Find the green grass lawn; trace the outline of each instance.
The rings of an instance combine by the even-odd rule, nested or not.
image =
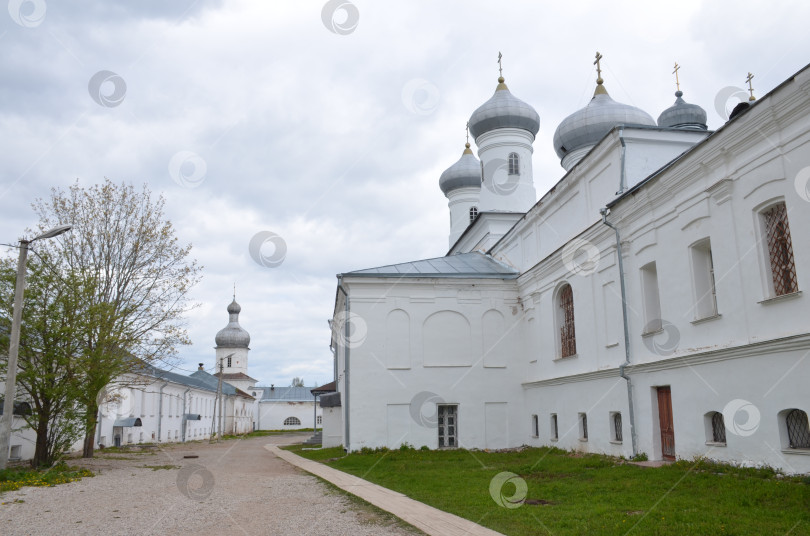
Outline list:
[[[305,450],[297,444],[288,450],[405,494],[409,497],[468,519],[508,535],[549,534],[560,535],[614,535],[618,534],[683,535],[810,535],[810,477],[784,477],[769,469],[744,469],[704,462],[681,461],[661,468],[638,467],[607,456],[568,453],[557,449],[536,448],[515,452],[494,453],[460,450],[425,451],[405,450],[357,453],[345,457],[341,448]],[[490,492],[490,483],[501,472],[515,473],[519,477],[497,489]],[[525,501],[511,504],[500,499],[512,497],[524,481],[527,489]],[[512,507],[499,506],[495,498]]]

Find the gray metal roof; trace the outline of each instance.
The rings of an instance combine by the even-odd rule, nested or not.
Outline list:
[[[409,278],[427,277],[434,278],[476,278],[515,279],[520,274],[517,270],[499,262],[487,255],[476,251],[467,253],[373,268],[346,273],[340,275],[355,277],[386,277]]]
[[[257,392],[256,397],[263,401],[314,401],[315,398],[310,391],[316,387],[293,387],[289,386],[283,387],[268,387],[263,386],[250,389],[250,394]]]
[[[441,174],[439,184],[442,192],[446,194],[451,191],[461,188],[468,187],[476,187],[480,189],[481,185],[482,169],[479,160],[475,157],[470,149],[470,144],[467,143],[460,159]]]
[[[655,122],[650,115],[638,108],[614,101],[606,92],[595,95],[586,106],[565,118],[556,129],[553,139],[554,150],[561,159],[576,149],[597,143],[614,127],[618,125],[634,126],[639,125],[656,126]]]
[[[673,105],[662,112],[659,117],[657,122],[659,126],[695,130],[707,130],[707,115],[705,110],[699,105],[688,103],[682,99],[682,93],[679,89],[675,94],[677,99]]]
[[[241,307],[234,299],[227,309],[229,316],[229,324],[215,335],[215,340],[217,347],[234,348],[248,348],[250,341],[250,336],[246,330],[239,324],[238,316],[241,311]]]
[[[500,78],[499,84],[491,98],[474,111],[469,121],[469,132],[476,139],[485,133],[498,128],[520,128],[528,131],[535,135],[539,132],[540,120],[539,115],[533,107],[513,95]]]

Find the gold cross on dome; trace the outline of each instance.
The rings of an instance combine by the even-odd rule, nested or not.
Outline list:
[[[678,69],[679,71],[680,67],[677,62],[676,63],[675,61],[673,74],[675,74],[676,78],[676,83],[677,91],[680,91],[679,82]]]
[[[754,78],[754,76],[750,71],[747,76],[746,81],[747,82],[749,86],[749,90],[750,94],[749,101],[753,101],[757,99],[753,95],[752,79]]]
[[[597,50],[596,54],[594,64],[597,68],[597,74],[599,79],[601,79],[601,66],[600,61],[603,57]]]
[[[499,65],[499,76],[503,77],[502,76],[502,54],[499,50],[498,60],[497,61]]]
[[[469,143],[469,120],[466,124],[466,143]]]

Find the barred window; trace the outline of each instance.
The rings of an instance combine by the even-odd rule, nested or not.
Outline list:
[[[232,365],[232,357],[228,356],[230,357],[227,357],[227,367],[231,367]]]
[[[716,443],[726,443],[726,429],[723,414],[719,412],[714,412],[711,417],[712,441]]]
[[[789,447],[795,449],[805,449],[810,448],[810,428],[808,425],[808,416],[804,411],[797,409],[793,409],[787,415],[785,420],[787,429]]]
[[[559,296],[559,307],[560,351],[560,357],[568,357],[576,354],[576,344],[574,314],[574,309],[573,292],[571,286],[567,284],[562,287]]]
[[[580,435],[580,439],[587,440],[588,438],[587,415],[584,413],[580,413],[579,415]]]
[[[612,425],[613,429],[614,441],[621,442],[623,441],[622,426],[622,418],[621,413],[617,412],[612,414]]]
[[[519,167],[519,155],[513,152],[508,155],[508,175],[519,175],[520,172]]]
[[[768,253],[775,297],[796,292],[798,291],[797,278],[786,206],[783,201],[762,213],[764,221],[767,240]]]
[[[319,414],[316,418],[316,423],[320,425],[321,423],[322,425],[322,416],[320,415]]]
[[[474,206],[469,209],[469,214],[470,222],[474,221],[478,215],[478,211],[477,207]]]
[[[286,426],[290,426],[294,425],[296,426],[301,425],[301,421],[296,417],[289,417],[285,419],[283,424]]]

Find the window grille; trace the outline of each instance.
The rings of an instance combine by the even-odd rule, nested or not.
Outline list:
[[[232,365],[232,359],[231,357],[227,357],[227,367],[231,367]]]
[[[621,413],[615,413],[613,416],[613,424],[615,441],[619,442],[623,442],[622,429],[622,418]]]
[[[808,425],[808,416],[804,411],[797,409],[793,409],[786,415],[786,423],[790,448],[801,449],[810,448],[810,429]]]
[[[301,425],[301,421],[296,417],[289,417],[285,419],[283,424],[286,426],[296,425]]]
[[[320,415],[319,414],[316,418],[316,423],[318,424],[322,424],[322,416]]]
[[[437,405],[438,417],[438,445],[440,448],[457,447],[457,406],[453,405]]]
[[[726,429],[723,414],[719,412],[714,412],[711,419],[712,431],[712,441],[718,443],[726,443]]]
[[[796,271],[786,207],[785,203],[780,203],[763,213],[768,243],[768,249],[775,295],[779,296],[792,293],[798,290]]]
[[[469,209],[469,214],[470,222],[474,221],[478,215],[478,211],[477,207],[474,206]]]
[[[568,357],[576,354],[576,345],[574,319],[574,312],[573,293],[570,285],[567,285],[561,290],[559,299],[560,307],[562,311],[562,324],[560,328],[561,340],[561,357]]]
[[[519,167],[519,155],[513,152],[509,154],[508,159],[508,175],[519,175],[520,172]]]
[[[552,434],[551,438],[555,440],[558,439],[558,423],[557,414],[552,414],[551,417],[551,434]]]

